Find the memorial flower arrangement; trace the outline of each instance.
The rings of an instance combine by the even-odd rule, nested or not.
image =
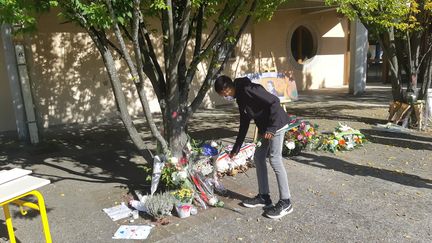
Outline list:
[[[214,192],[214,187],[223,187],[218,180],[213,164],[223,147],[221,144],[213,141],[206,142],[190,139],[182,151],[182,157],[178,158],[173,156],[157,156],[159,160],[155,160],[152,176],[152,194],[158,186],[159,182],[164,186],[163,190],[174,190],[171,194],[177,201],[175,208],[182,207],[186,204],[191,204],[193,200],[197,204],[205,208],[209,205],[212,206],[223,206],[223,202],[218,199]]]
[[[290,118],[289,128],[285,134],[285,138],[284,142],[283,153],[286,156],[290,156],[297,155],[304,149],[310,149],[312,146],[312,142],[316,139],[317,135],[317,124],[312,124],[308,121],[302,119],[291,115]]]
[[[175,202],[173,204],[178,216],[182,218],[190,215],[196,205],[205,209],[209,206],[219,207],[223,207],[224,203],[218,198],[215,192],[225,193],[225,189],[219,180],[219,177],[241,166],[245,166],[247,160],[252,157],[255,148],[255,144],[245,144],[237,156],[231,159],[228,155],[232,148],[229,146],[225,147],[220,143],[213,141],[207,142],[190,139],[182,151],[182,157],[178,158],[173,156],[159,155],[154,158],[153,168],[146,168],[147,172],[152,172],[151,181],[151,195],[156,192],[159,184],[163,185],[162,191],[171,191],[170,195]],[[161,210],[152,210],[153,214]],[[140,203],[145,204],[145,202]]]
[[[349,151],[363,145],[365,137],[360,131],[352,128],[344,124],[339,123],[339,125],[335,128],[333,132],[327,132],[319,133],[317,129],[319,127],[315,124],[312,124],[308,121],[297,117],[289,114],[290,120],[289,126],[285,135],[285,139],[283,149],[283,156],[294,156],[299,154],[303,149],[325,151],[334,153],[337,151]]]
[[[314,149],[317,150],[328,151],[333,153],[337,151],[349,151],[354,149],[360,146],[362,146],[365,141],[365,136],[358,130],[352,128],[344,124],[339,123],[332,133],[324,133],[319,136],[314,142]]]

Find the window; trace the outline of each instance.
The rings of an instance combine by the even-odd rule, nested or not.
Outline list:
[[[310,30],[304,26],[300,25],[302,26],[297,27],[295,31],[293,33],[291,39],[291,52],[294,59],[297,63],[302,64],[307,60],[310,59],[316,55],[316,48],[313,36]]]

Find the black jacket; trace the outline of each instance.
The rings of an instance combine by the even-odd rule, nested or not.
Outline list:
[[[259,84],[252,83],[249,78],[245,77],[241,78],[234,79],[236,101],[238,105],[240,114],[240,126],[236,141],[232,151],[232,153],[238,153],[247,133],[251,119],[253,119],[258,129],[258,134],[264,134],[267,132],[275,134],[277,130],[288,124],[288,115],[280,105],[280,101],[279,98],[266,91],[264,87]]]

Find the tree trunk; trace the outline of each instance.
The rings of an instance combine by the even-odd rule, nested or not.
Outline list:
[[[394,28],[389,28],[389,30],[380,38],[384,51],[387,52],[389,68],[390,70],[390,78],[392,85],[392,93],[394,101],[403,101],[402,87],[401,83],[401,79],[399,67],[398,60],[396,53],[396,46],[394,32]]]
[[[142,155],[146,155],[146,146],[135,126],[129,113],[128,112],[126,98],[122,90],[121,84],[112,54],[107,45],[97,34],[96,30],[88,30],[88,32],[101,54],[110,80],[118,110],[119,110],[121,119],[131,139]]]
[[[432,55],[428,55],[430,56],[425,60],[423,64],[424,66],[421,77],[422,77],[422,85],[421,89],[419,93],[419,99],[425,99],[427,95],[428,90],[431,86],[432,74]]]
[[[180,158],[182,155],[182,151],[187,141],[187,137],[183,121],[183,115],[178,113],[173,113],[167,120],[167,135],[172,156]]]

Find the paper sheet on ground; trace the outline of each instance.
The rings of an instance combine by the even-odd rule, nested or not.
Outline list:
[[[130,216],[132,212],[131,208],[130,210],[126,205],[121,204],[121,205],[116,206],[109,208],[104,208],[103,211],[114,221],[116,221],[120,219],[125,218]]]
[[[386,124],[377,124],[374,126],[372,126],[372,129],[382,131],[384,131],[398,133],[410,134],[411,133],[410,129],[405,128],[401,126],[395,125],[397,124],[388,123]]]
[[[147,239],[148,236],[150,232],[153,227],[152,225],[121,225],[112,238],[115,239]]]

